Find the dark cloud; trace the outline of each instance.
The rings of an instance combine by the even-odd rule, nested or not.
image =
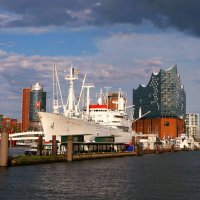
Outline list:
[[[200,36],[200,26],[198,22],[200,15],[199,9],[200,5],[200,1],[198,0],[141,0],[96,0],[98,1],[90,0],[59,0],[55,1],[45,0],[19,0],[15,1],[11,0],[0,0],[0,9],[7,14],[11,13],[16,15],[16,19],[12,17],[9,21],[7,17],[5,23],[1,23],[1,27],[14,27],[43,26],[47,26],[51,25],[56,26],[64,25],[73,26],[78,26],[87,24],[96,25],[106,25],[120,23],[140,24],[144,20],[150,20],[155,25],[161,28],[172,26],[180,30],[192,33]]]
[[[97,7],[95,12],[98,16],[99,13],[99,18],[102,23],[108,22],[111,23],[127,23],[140,24],[144,20],[149,20],[155,25],[161,28],[172,26],[182,31],[187,31],[195,34],[200,35],[200,26],[197,19],[199,19],[200,15],[199,9],[200,5],[200,0],[166,0],[168,1],[160,0],[125,0],[127,1],[119,0],[103,0],[101,6]]]

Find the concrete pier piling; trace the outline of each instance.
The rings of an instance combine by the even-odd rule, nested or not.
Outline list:
[[[67,139],[67,161],[72,161],[73,159],[73,136],[68,136]]]
[[[139,142],[136,146],[136,151],[138,156],[142,156],[143,154],[143,145],[140,143]]]
[[[52,138],[52,155],[56,156],[57,154],[57,146],[56,135],[53,135]]]
[[[43,138],[44,137],[40,136],[38,138],[38,155],[42,156],[43,146]]]
[[[1,139],[0,154],[0,167],[7,167],[8,165],[8,133],[3,129],[2,133],[1,134]]]

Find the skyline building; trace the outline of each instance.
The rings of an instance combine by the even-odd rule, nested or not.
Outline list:
[[[35,82],[37,83],[33,84],[31,89],[30,96],[30,113],[29,118],[30,122],[39,122],[39,117],[38,119],[37,112],[40,111],[44,111],[45,113],[46,109],[46,92],[43,91],[43,86],[39,84],[41,83]]]
[[[169,137],[174,138],[185,132],[186,103],[186,96],[184,88],[181,82],[180,76],[177,72],[177,64],[167,70],[160,69],[159,73],[152,73],[150,80],[146,86],[140,84],[138,88],[133,90],[134,119],[139,119],[133,123],[133,130],[140,133],[145,134],[156,134],[158,137],[163,138]]]
[[[177,65],[176,65],[166,71],[162,69],[157,74],[155,73],[152,74],[149,83],[145,86],[140,84],[138,88],[133,90],[133,105],[135,105],[134,110],[134,117],[136,120],[139,116],[139,113],[144,114],[150,111],[150,113],[144,117],[146,118],[153,117],[168,117],[185,118],[186,112],[186,95],[184,90],[184,86],[181,83],[180,76],[177,72]]]
[[[186,116],[186,132],[189,137],[200,138],[199,131],[199,114],[195,113],[187,113]]]
[[[23,88],[22,95],[22,129],[21,127],[22,131],[23,132],[24,132],[28,130],[29,125],[29,121],[30,107],[30,93],[31,89],[29,88]]]

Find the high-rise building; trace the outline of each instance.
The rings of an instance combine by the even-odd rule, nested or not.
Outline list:
[[[177,72],[177,66],[175,66],[166,71],[161,69],[158,74],[153,73],[147,86],[140,85],[136,90],[133,90],[133,104],[135,105],[134,110],[134,117],[137,118],[139,117],[139,113],[140,107],[143,115],[145,113],[149,111],[151,112],[145,117],[171,117],[184,118],[186,113],[186,97],[183,85],[181,85],[180,75]]]
[[[28,130],[29,125],[29,121],[30,107],[30,93],[31,89],[29,88],[24,88],[22,94],[22,129],[21,127],[22,131],[23,132],[24,132]]]
[[[37,117],[37,112],[40,111],[46,111],[46,92],[43,91],[43,86],[41,85],[37,82],[38,83],[33,84],[31,89],[30,96],[30,113],[29,118],[30,122],[38,122],[39,120],[38,115]]]
[[[133,90],[133,105],[135,105],[134,110],[134,118],[137,119],[142,116],[144,116],[141,119],[136,121],[133,125],[133,129],[146,134],[151,133],[158,134],[159,137],[175,137],[179,135],[185,131],[185,126],[186,104],[186,96],[183,85],[181,83],[180,76],[177,72],[177,65],[167,70],[161,69],[158,74],[154,73],[152,74],[149,83],[145,86],[140,85],[138,88]],[[149,113],[145,115],[145,113]],[[146,121],[150,120],[150,122]]]
[[[188,136],[196,138],[200,139],[198,138],[200,138],[199,129],[199,114],[195,113],[187,113],[186,116],[186,132],[188,135]]]

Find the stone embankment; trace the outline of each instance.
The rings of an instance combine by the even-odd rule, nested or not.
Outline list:
[[[33,155],[35,156],[21,156],[13,158],[9,158],[9,166],[18,166],[23,165],[42,164],[47,163],[62,162],[66,162],[67,160],[67,156],[65,155],[60,155],[54,156],[50,155],[46,156],[37,156]],[[138,154],[135,152],[103,152],[101,153],[85,153],[77,154],[73,155],[73,161],[80,160],[92,159],[105,158],[118,157],[131,156],[135,156]]]
[[[147,149],[144,150],[140,149],[136,149],[136,151],[130,152],[104,152],[98,153],[100,152],[74,154],[73,157],[73,161],[84,160],[94,159],[105,158],[119,157],[132,156],[141,156],[145,154],[157,154],[178,152],[184,150],[169,148],[158,148],[153,150]],[[52,156],[54,155],[41,156],[35,155],[31,156],[27,156],[23,155],[25,156],[20,156],[8,159],[8,166],[19,166],[24,165],[43,164],[48,163],[63,162],[67,162],[67,155],[62,155]],[[195,149],[198,150],[200,149]]]

